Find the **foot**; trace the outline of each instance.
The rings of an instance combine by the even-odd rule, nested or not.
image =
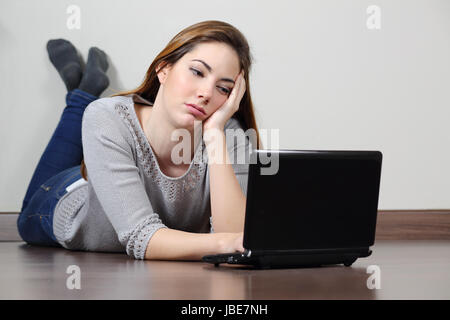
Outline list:
[[[79,86],[82,76],[82,69],[80,61],[76,49],[69,41],[62,39],[55,39],[53,40],[49,40],[47,44],[47,49],[49,56],[50,60],[57,70],[64,82],[68,91],[72,91]]]
[[[109,80],[106,74],[108,67],[107,57],[105,52],[96,47],[91,47],[89,50],[87,63],[84,72],[81,82],[78,88],[95,96],[99,96],[109,85]]]

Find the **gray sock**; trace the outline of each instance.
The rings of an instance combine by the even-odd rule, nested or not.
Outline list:
[[[57,70],[64,82],[68,91],[71,91],[78,87],[81,80],[82,74],[82,69],[80,61],[76,49],[69,41],[62,39],[56,39],[52,40],[49,40],[47,44],[47,49],[49,56],[50,60]]]
[[[78,88],[95,96],[99,96],[109,85],[109,80],[106,74],[109,64],[108,66],[107,58],[105,52],[96,47],[91,47],[89,50],[87,63],[84,72],[81,82]]]

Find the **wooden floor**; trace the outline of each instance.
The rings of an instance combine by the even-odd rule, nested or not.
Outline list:
[[[16,227],[17,213],[0,213],[0,299],[196,299],[255,300],[264,299],[450,299],[450,210],[400,211],[380,211],[377,221],[376,238],[371,257],[357,260],[350,269],[341,265],[316,268],[265,270],[254,270],[238,267],[224,266],[219,268],[200,262],[137,261],[124,254],[112,254],[70,251],[63,249],[30,246],[22,242]],[[381,289],[369,289],[367,285],[368,278],[372,276],[366,269],[372,265],[379,266]],[[80,289],[69,289],[73,283],[73,270],[67,271],[70,266],[78,266],[80,271]]]
[[[340,265],[317,268],[280,269],[272,270],[254,270],[238,267],[216,267],[200,262],[138,261],[123,254],[94,253],[69,251],[65,249],[29,246],[23,242],[0,242],[0,299],[239,299],[419,299],[450,299],[450,240],[377,240],[370,257],[357,260],[352,267],[345,267]],[[369,265],[377,265],[380,270],[380,289],[368,289],[367,280],[372,275],[366,272]],[[78,266],[80,271],[80,289],[68,289],[75,274],[65,272],[70,265]]]

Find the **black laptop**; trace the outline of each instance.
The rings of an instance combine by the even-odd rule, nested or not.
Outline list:
[[[371,256],[370,246],[374,245],[378,204],[382,158],[382,153],[378,151],[311,151],[289,150],[255,150],[251,155],[248,180],[246,210],[243,245],[245,249],[244,253],[234,253],[203,256],[202,261],[217,265],[222,263],[248,265],[259,268],[315,267],[332,264],[343,264],[350,267],[358,258]]]

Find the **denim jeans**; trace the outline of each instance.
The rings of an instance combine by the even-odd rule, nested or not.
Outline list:
[[[53,216],[55,207],[60,198],[67,193],[67,187],[81,178],[80,166],[83,155],[81,136],[81,123],[84,111],[88,104],[99,98],[76,88],[66,94],[66,105],[58,124],[51,138],[38,163],[30,182],[23,201],[21,212],[17,221],[18,230],[22,239],[30,244],[61,247],[53,234]]]

